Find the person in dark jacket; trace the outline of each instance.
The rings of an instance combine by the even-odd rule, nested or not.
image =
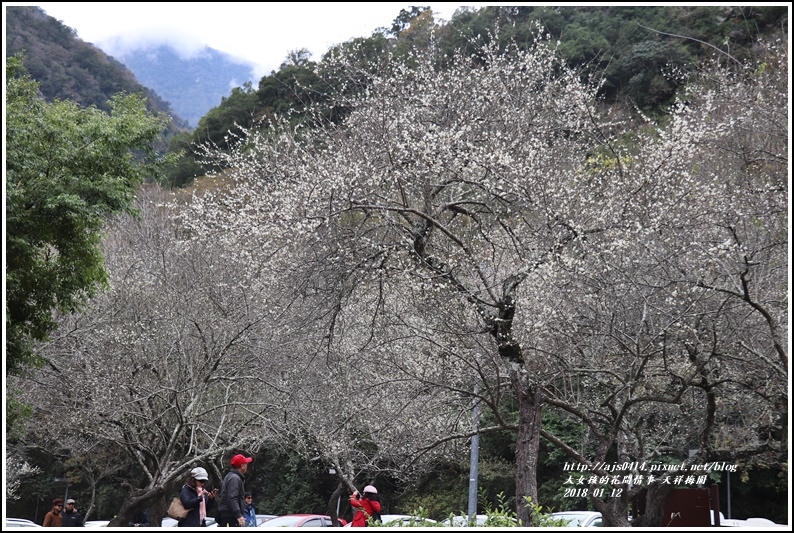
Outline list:
[[[132,527],[149,527],[150,523],[149,515],[147,508],[142,510],[138,511],[130,521],[128,525]]]
[[[84,527],[84,520],[82,516],[75,507],[75,500],[70,498],[66,500],[64,509],[62,513],[62,527]]]
[[[232,469],[227,474],[222,483],[218,505],[219,514],[218,527],[246,527],[246,519],[244,515],[245,505],[245,493],[244,482],[247,471],[248,465],[253,459],[240,454],[236,454],[231,460]]]
[[[178,527],[206,527],[205,519],[207,515],[207,509],[214,500],[216,491],[208,491],[204,489],[205,484],[209,478],[206,470],[201,467],[197,467],[191,470],[191,473],[180,491],[180,499],[184,507],[189,510],[187,516],[178,522]]]

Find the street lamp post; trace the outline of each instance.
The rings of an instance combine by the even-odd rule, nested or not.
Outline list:
[[[474,391],[473,421],[472,425],[473,435],[471,439],[470,464],[470,470],[468,500],[468,516],[469,526],[475,523],[477,511],[477,495],[478,473],[479,443],[479,401],[478,397],[479,391],[479,383],[475,380]]]
[[[68,491],[69,485],[68,478],[53,478],[54,482],[58,483],[62,482],[66,484],[65,491],[64,500],[64,504],[68,498]]]

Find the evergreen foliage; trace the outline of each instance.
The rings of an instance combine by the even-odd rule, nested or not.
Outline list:
[[[70,101],[47,102],[39,96],[39,85],[24,70],[22,56],[8,58],[6,70],[6,258],[6,359],[8,372],[19,372],[27,365],[40,363],[33,351],[33,344],[47,339],[55,324],[55,313],[74,311],[107,280],[99,247],[103,222],[108,215],[129,211],[136,187],[155,170],[154,143],[165,127],[167,119],[150,115],[141,96],[119,94],[109,100],[110,114],[93,107],[82,108]],[[140,151],[143,161],[132,152]]]
[[[383,62],[388,52],[406,60],[411,50],[437,48],[439,65],[443,65],[457,48],[476,55],[482,44],[496,38],[503,48],[513,41],[522,49],[533,43],[532,26],[537,20],[559,44],[559,50],[570,66],[604,78],[600,95],[613,104],[626,104],[654,115],[670,104],[680,85],[668,75],[672,72],[687,72],[718,49],[725,52],[724,58],[747,59],[756,38],[778,30],[787,10],[782,6],[492,6],[477,9],[461,7],[446,24],[437,24],[429,7],[413,6],[410,10],[402,9],[389,29],[381,28],[366,38],[358,38],[333,46],[317,64],[322,65],[328,57],[355,50],[363,66]],[[236,126],[289,113],[298,122],[307,106],[321,100],[331,87],[320,83],[310,70],[314,64],[302,50],[291,54],[279,69],[259,80],[256,100],[232,95],[204,116],[187,147],[209,140],[222,147],[229,131],[237,131]],[[172,185],[184,185],[211,168],[197,168],[194,156],[187,152],[184,156],[190,160],[171,173]],[[341,110],[329,110],[329,120],[339,120]]]

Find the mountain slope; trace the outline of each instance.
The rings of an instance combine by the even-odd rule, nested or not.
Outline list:
[[[160,45],[123,52],[115,56],[131,70],[142,84],[153,89],[171,103],[174,110],[194,127],[209,110],[219,105],[223,97],[228,96],[232,88],[241,86],[252,79],[251,68],[216,50],[206,47],[199,53],[187,58],[181,56],[169,45]]]
[[[164,112],[172,117],[171,133],[187,129],[187,123],[171,109],[170,105],[152,90],[142,85],[128,68],[94,46],[79,39],[74,31],[35,6],[5,6],[6,41],[5,46],[6,57],[22,52],[26,55],[25,68],[40,85],[41,91],[46,100],[62,99],[72,101],[82,106],[94,106],[108,112],[107,100],[114,94],[121,92],[144,94],[147,98],[149,107],[153,112]]]

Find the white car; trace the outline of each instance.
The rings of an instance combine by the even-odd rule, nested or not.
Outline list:
[[[756,517],[752,517],[745,520],[749,528],[750,527],[789,527],[788,525],[775,523],[771,520],[764,518]]]
[[[161,527],[178,527],[178,520],[168,517],[164,517],[161,522]],[[217,521],[213,517],[207,516],[205,520],[206,527],[218,527]]]
[[[742,527],[759,529],[757,528],[787,528],[788,525],[778,524],[768,519],[755,517],[744,520],[740,519],[725,518],[723,514],[720,511],[720,525],[723,527]],[[713,517],[713,510],[712,512],[712,519]]]
[[[461,527],[469,527],[469,521],[468,516],[459,515],[449,518],[445,519],[441,522],[446,526]],[[487,515],[479,515],[475,515],[473,520],[476,527],[484,526],[487,520]]]
[[[381,514],[381,524],[385,527],[418,526],[425,524],[436,523],[436,521],[431,519],[408,515],[398,514]]]
[[[568,522],[568,527],[603,527],[603,520],[601,512],[589,511],[564,511],[551,513],[551,518],[564,520]]]
[[[85,528],[86,527],[105,527],[109,524],[110,520],[89,520],[84,523]]]
[[[5,528],[10,528],[33,527],[44,527],[30,520],[26,519],[14,518],[5,518]]]

